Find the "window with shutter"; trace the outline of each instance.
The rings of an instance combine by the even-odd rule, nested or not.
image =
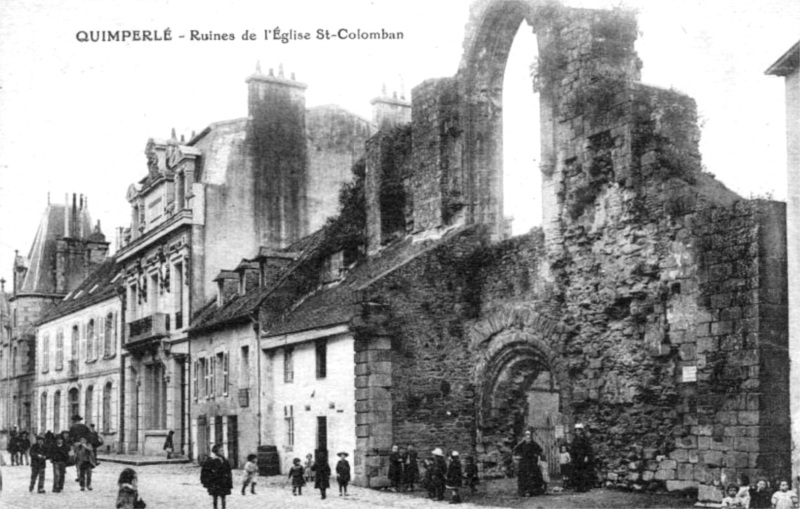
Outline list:
[[[81,324],[81,332],[80,337],[81,347],[81,351],[84,352],[84,360],[88,360],[89,358],[87,346],[87,324]]]
[[[97,341],[95,346],[94,355],[95,360],[101,356],[101,351],[103,356],[107,355],[106,354],[104,349],[105,339],[105,317],[99,317],[98,322]]]
[[[222,392],[223,396],[228,396],[229,376],[229,355],[227,351],[223,355],[223,381]]]
[[[208,395],[213,398],[215,396],[216,378],[216,372],[215,359],[213,356],[208,358],[209,382]]]

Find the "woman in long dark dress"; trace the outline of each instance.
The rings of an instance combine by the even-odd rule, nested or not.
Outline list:
[[[327,452],[318,451],[314,466],[312,466],[315,476],[315,489],[319,489],[321,494],[321,499],[326,499],[326,491],[330,486],[329,479],[331,475],[331,470],[328,461]]]
[[[526,431],[522,442],[516,446],[512,452],[520,457],[518,468],[518,492],[519,496],[529,496],[540,495],[545,492],[545,486],[539,465],[539,460],[542,455],[543,449],[532,438],[531,431]]]
[[[232,478],[231,467],[229,463],[221,454],[222,445],[217,444],[212,447],[210,456],[203,465],[201,472],[201,483],[213,498],[213,505],[214,509],[218,509],[218,499],[221,499],[222,505],[222,509],[226,509],[226,496],[230,495],[232,488]]]

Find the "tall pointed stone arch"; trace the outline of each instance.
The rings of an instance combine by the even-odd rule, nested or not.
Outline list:
[[[540,35],[536,22],[537,10],[544,4],[539,0],[483,0],[473,3],[464,46],[464,51],[459,68],[459,93],[461,97],[461,123],[464,127],[463,160],[465,175],[464,193],[466,200],[468,222],[489,225],[494,238],[500,238],[503,227],[503,152],[502,96],[504,73],[509,53],[519,27],[525,21],[536,34],[540,52],[547,51],[546,38]],[[540,100],[541,161],[550,162],[555,151],[553,100],[549,94],[541,93]]]

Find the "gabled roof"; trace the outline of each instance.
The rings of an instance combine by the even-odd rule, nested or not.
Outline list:
[[[249,320],[250,315],[257,310],[263,301],[276,287],[280,286],[285,277],[302,264],[321,244],[325,237],[326,228],[323,228],[299,240],[281,251],[288,253],[301,253],[293,262],[289,264],[275,285],[267,287],[258,287],[242,295],[235,297],[220,307],[216,307],[216,299],[204,306],[192,320],[190,334],[196,334],[208,330],[221,328]],[[259,256],[266,251],[259,249]]]
[[[786,76],[796,71],[800,65],[800,41],[798,41],[783,55],[764,72],[768,75]]]
[[[103,263],[93,272],[73,291],[39,320],[38,324],[43,324],[84,309],[90,306],[117,296],[117,285],[112,281],[122,268],[114,259],[110,259]]]
[[[270,337],[346,323],[361,312],[361,305],[358,294],[367,287],[427,252],[439,247],[463,233],[469,227],[459,227],[449,231],[440,237],[423,240],[406,237],[387,247],[377,255],[362,262],[349,271],[340,282],[323,287],[314,292],[299,299],[273,323],[263,324],[262,328],[266,331],[263,337]]]

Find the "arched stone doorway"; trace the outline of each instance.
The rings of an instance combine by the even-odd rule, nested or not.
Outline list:
[[[512,451],[526,429],[532,430],[536,439],[545,449],[545,456],[555,459],[558,439],[563,433],[562,425],[566,420],[565,414],[569,407],[569,385],[560,355],[561,341],[560,327],[552,320],[528,308],[497,311],[472,328],[472,347],[479,355],[475,373],[477,393],[477,426],[476,451],[485,475],[504,475],[512,462]]]

